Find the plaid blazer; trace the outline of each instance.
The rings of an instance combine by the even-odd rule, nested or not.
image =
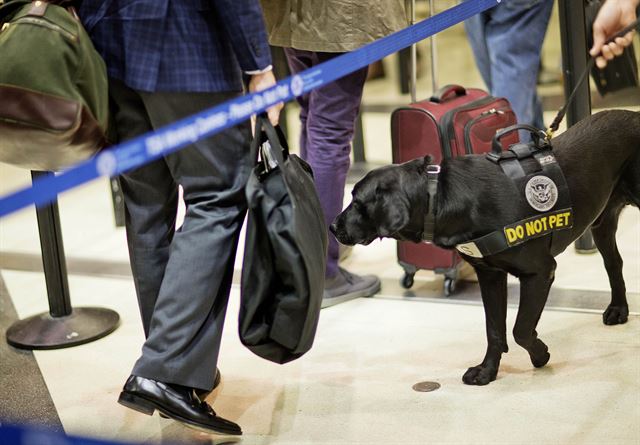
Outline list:
[[[98,51],[105,60],[109,76],[121,80],[131,88],[144,91],[211,92],[242,91],[242,72],[264,69],[272,63],[261,8],[258,0],[82,0],[79,12],[84,24]]]

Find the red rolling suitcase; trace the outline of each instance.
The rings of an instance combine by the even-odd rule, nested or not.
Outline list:
[[[433,158],[433,162],[439,164],[442,159],[474,153],[483,153],[491,151],[491,141],[497,130],[517,123],[515,115],[506,99],[493,97],[483,90],[463,87],[458,85],[447,85],[438,90],[430,99],[412,103],[408,106],[396,109],[391,116],[392,157],[394,163],[401,163],[430,154]],[[415,272],[420,269],[432,270],[437,273],[445,275],[444,286],[445,295],[451,294],[455,289],[458,272],[462,259],[455,251],[445,250],[431,244],[424,243],[398,242],[397,251],[399,265],[403,267],[405,274],[401,281],[402,286],[409,289],[413,284]],[[518,142],[517,132],[513,132],[504,142],[506,146]]]

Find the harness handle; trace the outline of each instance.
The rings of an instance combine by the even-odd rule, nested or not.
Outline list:
[[[492,142],[492,153],[498,154],[502,153],[503,149],[500,138],[507,134],[520,130],[525,130],[529,131],[531,135],[536,147],[542,147],[546,138],[546,133],[543,131],[533,126],[526,124],[517,124],[502,129],[496,132]]]
[[[462,96],[466,95],[466,90],[463,86],[455,84],[449,84],[442,87],[437,91],[430,97],[429,101],[437,103],[442,103],[453,98]]]

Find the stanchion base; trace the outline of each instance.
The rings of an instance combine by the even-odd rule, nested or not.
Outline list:
[[[71,315],[60,317],[53,317],[48,313],[39,314],[22,320],[18,320],[9,327],[6,333],[7,342],[14,347],[33,350],[58,349],[87,343],[105,336],[114,331],[119,323],[119,316],[117,312],[109,309],[94,307],[73,308]]]

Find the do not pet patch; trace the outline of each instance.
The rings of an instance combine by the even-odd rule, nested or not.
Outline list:
[[[572,209],[569,208],[535,216],[504,227],[504,234],[508,245],[511,247],[531,239],[543,236],[553,231],[571,228],[573,224],[573,218]]]

